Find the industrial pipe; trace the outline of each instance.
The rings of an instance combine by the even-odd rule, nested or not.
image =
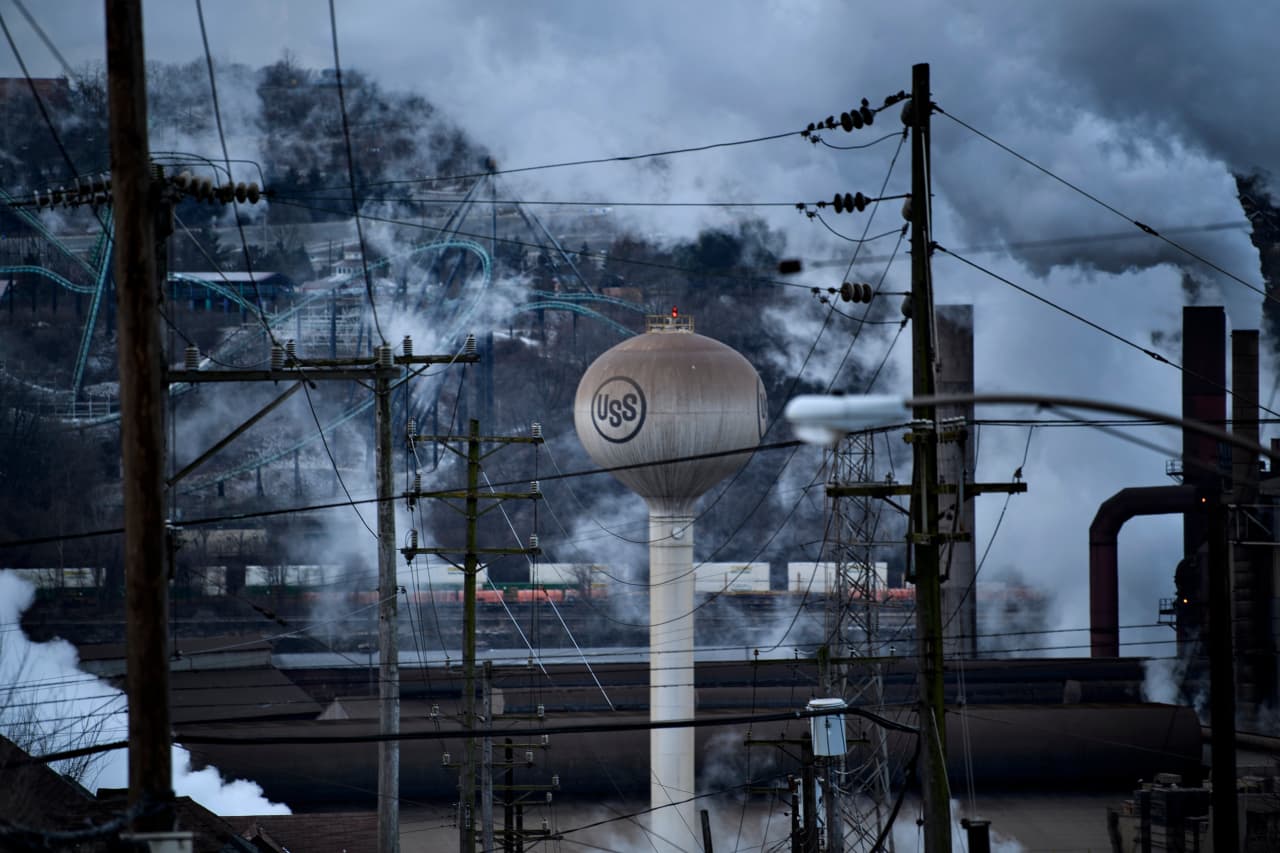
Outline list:
[[[1184,513],[1199,506],[1196,487],[1187,485],[1136,487],[1122,489],[1101,504],[1090,527],[1089,538],[1090,625],[1091,651],[1093,657],[1119,657],[1119,622],[1117,541],[1119,532],[1124,523],[1136,516]]]

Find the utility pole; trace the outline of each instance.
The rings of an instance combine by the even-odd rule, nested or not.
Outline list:
[[[176,482],[285,400],[303,382],[373,380],[375,392],[375,480],[378,497],[377,519],[379,611],[379,708],[380,734],[393,736],[399,733],[398,609],[395,555],[394,484],[392,477],[391,383],[402,374],[400,368],[420,365],[474,363],[479,359],[470,346],[461,354],[413,355],[411,338],[404,338],[403,355],[395,356],[389,344],[377,346],[373,358],[323,359],[300,358],[291,345],[283,347],[273,343],[270,364],[267,369],[201,370],[190,367],[169,372],[171,382],[238,382],[295,380],[296,384],[173,477]],[[379,743],[378,845],[380,853],[399,853],[399,742],[393,738]],[[188,365],[198,362],[198,353],[188,352]]]
[[[166,394],[162,345],[157,323],[161,288],[160,271],[156,256],[156,214],[162,189],[151,172],[147,132],[146,75],[140,0],[107,0],[105,9],[112,187],[115,221],[119,369],[125,541],[129,796],[136,831],[169,831],[174,827],[168,677],[166,542],[164,471],[166,450],[163,418]]]
[[[464,608],[463,653],[464,682],[463,695],[463,726],[470,731],[475,727],[476,596],[476,578],[478,570],[478,498],[480,463],[479,420],[469,419],[467,450],[467,493],[465,498],[466,548],[464,559]],[[475,853],[475,822],[474,809],[475,787],[475,745],[473,740],[467,743],[464,753],[460,783],[463,823],[463,830],[460,834],[460,853]]]
[[[802,735],[801,766],[802,790],[802,853],[819,853],[817,821],[816,772],[810,735],[807,731]]]
[[[398,590],[395,554],[396,537],[395,528],[394,485],[392,474],[391,375],[393,366],[390,347],[384,345],[377,350],[380,356],[375,378],[376,465],[379,621],[379,732],[384,736],[398,735],[400,730],[400,694],[398,656]],[[400,752],[398,738],[389,738],[379,743],[378,834],[378,853],[399,853],[399,804]]]
[[[484,853],[494,853],[493,806],[493,742],[489,731],[492,727],[493,702],[492,697],[492,661],[486,660],[483,665],[482,676],[482,710],[484,725],[486,732],[482,745],[481,776],[481,804],[482,842]]]
[[[503,853],[514,853],[516,841],[514,819],[514,781],[513,742],[511,738],[506,738],[504,744],[504,760],[505,768],[503,800],[504,808],[502,846]]]
[[[934,406],[917,406],[913,413],[913,468],[911,528],[917,619],[920,759],[923,794],[923,833],[926,853],[951,853],[950,794],[946,772],[943,663],[937,481],[938,465],[936,410]],[[913,354],[913,395],[917,397],[934,395],[936,350],[931,272],[930,118],[932,109],[928,63],[913,65],[911,100],[909,110],[912,152],[912,174],[910,208],[911,232],[911,311]]]
[[[478,543],[478,524],[480,516],[495,506],[480,508],[480,500],[541,499],[538,482],[533,481],[528,492],[490,492],[482,494],[479,489],[482,460],[507,444],[542,444],[541,427],[536,425],[530,436],[481,436],[479,420],[470,418],[466,436],[436,435],[409,435],[410,442],[432,441],[441,443],[447,450],[467,459],[467,486],[464,491],[416,492],[410,495],[411,499],[426,497],[461,500],[466,527],[464,548],[426,547],[415,546],[400,549],[407,562],[420,554],[444,556],[463,554],[464,594],[462,726],[474,731],[476,719],[476,589],[480,555],[540,554],[540,548],[481,548]],[[473,736],[466,744],[460,768],[459,833],[459,853],[474,853],[476,846],[475,817],[477,745]],[[485,830],[486,853],[492,849],[492,815],[490,810]],[[451,443],[465,443],[465,452],[454,447]],[[494,444],[500,447],[484,452],[485,444]],[[410,538],[413,543],[417,539],[415,530]]]

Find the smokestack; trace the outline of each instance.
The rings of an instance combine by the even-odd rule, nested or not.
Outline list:
[[[1232,330],[1232,430],[1234,434],[1255,444],[1259,444],[1259,332],[1255,330]],[[1259,479],[1259,458],[1256,454],[1234,445],[1232,451],[1233,484],[1237,500],[1247,502],[1256,499]]]
[[[1226,423],[1225,313],[1221,306],[1183,306],[1182,413],[1184,417],[1222,428]],[[1199,488],[1217,488],[1229,473],[1229,458],[1216,440],[1183,429],[1182,477],[1184,483]],[[1207,519],[1204,513],[1187,513],[1184,517],[1184,555],[1194,555],[1205,541],[1207,533]]]
[[[1271,616],[1274,584],[1271,549],[1236,543],[1232,562],[1233,618],[1234,645],[1237,661],[1237,683],[1239,706],[1246,711],[1272,699],[1276,688],[1275,653],[1276,646]],[[1259,439],[1259,332],[1255,330],[1234,330],[1232,334],[1232,432],[1256,444]],[[1242,448],[1232,447],[1233,501],[1241,507],[1236,511],[1235,538],[1244,543],[1268,540],[1272,536],[1266,525],[1258,522],[1262,516],[1259,508],[1249,506],[1258,502],[1260,473],[1258,456]]]

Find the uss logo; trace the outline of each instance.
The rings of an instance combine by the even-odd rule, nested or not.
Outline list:
[[[626,377],[616,376],[604,381],[595,392],[592,403],[592,423],[598,434],[607,441],[614,443],[624,443],[633,438],[643,426],[647,407],[644,393],[636,382]]]

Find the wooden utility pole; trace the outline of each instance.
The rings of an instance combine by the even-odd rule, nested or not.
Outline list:
[[[541,499],[541,494],[535,481],[528,492],[479,492],[482,460],[505,444],[541,444],[543,440],[540,427],[530,436],[497,437],[480,435],[480,421],[470,418],[466,436],[430,435],[409,436],[413,442],[433,441],[442,443],[446,449],[465,458],[467,465],[467,488],[463,491],[416,493],[412,498],[429,497],[462,500],[466,528],[464,548],[424,547],[407,547],[400,550],[407,561],[420,554],[445,555],[463,553],[464,592],[462,725],[465,729],[474,731],[476,719],[476,629],[477,579],[481,555],[535,555],[541,552],[537,547],[521,548],[480,547],[478,543],[478,524],[480,516],[494,507],[480,508],[480,500]],[[459,826],[459,853],[474,853],[476,846],[476,793],[477,743],[474,737],[466,742],[460,769]],[[488,811],[485,832],[488,853],[492,842],[492,813]],[[465,453],[450,445],[458,442],[465,442]],[[495,443],[499,448],[485,452],[483,446]]]
[[[378,498],[377,519],[379,612],[379,718],[381,735],[399,734],[400,704],[398,657],[398,588],[396,576],[392,427],[391,386],[403,369],[421,365],[476,363],[475,353],[412,355],[410,339],[405,338],[405,353],[397,357],[386,343],[375,348],[375,357],[315,359],[300,358],[274,347],[271,366],[267,369],[205,370],[189,369],[170,371],[170,379],[175,382],[238,382],[294,380],[296,384],[173,477],[176,482],[285,400],[304,382],[373,380],[375,392],[375,480]],[[391,739],[379,743],[378,853],[399,853],[399,740]]]
[[[392,477],[391,373],[393,365],[390,346],[384,345],[376,350],[380,355],[375,381],[376,467],[379,597],[379,730],[382,735],[398,735],[400,728],[400,694],[398,656],[398,595],[394,495],[394,483]],[[399,807],[400,753],[398,739],[390,738],[379,743],[378,830],[378,853],[399,853]]]
[[[923,833],[926,853],[951,853],[950,794],[946,772],[943,663],[937,481],[938,465],[936,410],[932,405],[914,408],[911,534],[917,619],[920,758],[923,795]],[[911,283],[911,309],[913,356],[913,397],[934,395],[936,346],[934,326],[931,263],[930,119],[932,110],[928,64],[913,65],[912,96],[909,111],[912,149],[912,180],[910,206],[912,278]]]
[[[494,789],[493,776],[493,741],[489,732],[492,727],[493,701],[492,692],[492,661],[486,660],[483,665],[482,676],[482,711],[484,727],[486,731],[482,746],[481,769],[481,799],[482,849],[487,853],[494,853],[493,798]]]
[[[157,213],[162,189],[151,173],[147,131],[146,73],[140,0],[106,0],[106,18],[110,156],[115,224],[117,301],[126,588],[129,799],[131,808],[139,811],[133,823],[136,830],[167,831],[174,828],[168,678],[166,543],[164,470],[166,453],[164,423],[166,393],[162,344],[157,323],[161,285],[155,250]]]
[[[504,853],[514,853],[516,840],[514,818],[514,761],[513,742],[511,738],[505,738],[504,745],[504,756],[505,772],[503,790],[504,815],[503,820],[502,849]]]
[[[465,498],[466,548],[464,559],[464,607],[463,652],[464,684],[462,700],[463,725],[468,731],[475,728],[476,584],[478,568],[478,497],[481,451],[479,436],[479,421],[473,418],[469,420],[467,451],[467,493]],[[469,740],[464,751],[460,780],[461,806],[463,830],[460,834],[460,853],[475,853],[475,779],[476,761],[474,740]]]
[[[802,795],[802,853],[819,853],[817,820],[816,770],[810,735],[807,731],[802,737],[801,763]]]

